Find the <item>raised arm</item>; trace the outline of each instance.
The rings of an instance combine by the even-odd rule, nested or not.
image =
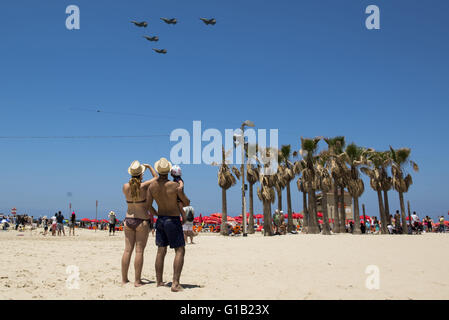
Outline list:
[[[149,169],[153,177],[158,178],[156,177],[160,177],[159,176],[152,166],[148,164],[143,164],[145,168]]]

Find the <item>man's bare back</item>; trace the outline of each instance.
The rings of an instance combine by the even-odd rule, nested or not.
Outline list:
[[[168,180],[168,176],[161,176],[157,179],[153,180],[150,184],[148,188],[147,197],[148,205],[150,212],[156,215],[161,216],[179,216],[179,211],[177,202],[178,196],[184,204],[184,206],[188,206],[190,203],[189,199],[186,197],[182,189],[178,183],[173,181]],[[154,199],[158,206],[157,213],[152,205]]]

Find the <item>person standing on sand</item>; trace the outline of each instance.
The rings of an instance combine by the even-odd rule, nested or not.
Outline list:
[[[63,225],[64,220],[64,216],[62,215],[61,211],[59,211],[56,217],[57,223],[57,232],[58,236],[61,236],[61,231],[65,237],[64,223]]]
[[[151,182],[147,192],[148,207],[151,213],[158,216],[156,223],[156,244],[158,248],[155,264],[157,282],[157,286],[164,286],[163,275],[164,262],[168,245],[175,250],[173,280],[171,288],[172,293],[184,290],[180,284],[180,277],[184,263],[185,247],[185,243],[182,225],[186,220],[186,213],[182,210],[182,221],[181,223],[178,202],[179,197],[184,207],[189,206],[190,202],[177,182],[171,181],[167,178],[173,165],[165,158],[162,158],[153,165],[159,174],[159,178]],[[157,213],[153,206],[153,201],[156,201],[158,208]]]
[[[430,217],[426,216],[427,220],[427,232],[432,232],[432,221]]]
[[[186,216],[186,220],[184,224],[183,225],[184,238],[186,243],[188,243],[188,239],[190,236],[190,243],[194,245],[193,239],[194,235],[193,230],[194,214],[194,210],[192,206],[188,206],[183,208],[185,212]]]
[[[109,216],[109,235],[111,235],[111,231],[114,236],[115,234],[116,221],[117,222],[116,216],[114,211],[110,211]]]
[[[146,198],[147,190],[151,182],[157,178],[157,174],[151,166],[147,165],[141,165],[139,161],[133,161],[127,171],[132,176],[128,183],[124,184],[122,191],[125,196],[128,207],[125,220],[124,219],[125,248],[121,262],[122,284],[128,283],[128,271],[132,253],[135,247],[135,258],[134,262],[135,272],[135,279],[134,286],[139,287],[144,284],[141,280],[142,267],[143,267],[144,252],[148,238],[149,232],[149,220],[152,219],[148,211],[147,200]],[[152,180],[142,182],[144,172],[147,167],[153,176]]]
[[[72,212],[69,222],[69,236],[70,236],[72,232],[73,236],[75,236],[75,232],[76,218],[75,212]]]

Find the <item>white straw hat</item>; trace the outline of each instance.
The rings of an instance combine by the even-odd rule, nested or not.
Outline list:
[[[128,169],[128,173],[132,176],[134,177],[139,176],[145,171],[145,167],[142,165],[141,165],[139,161],[135,160],[136,161],[133,161]]]
[[[168,174],[170,171],[172,167],[172,165],[166,158],[162,158],[156,162],[154,166],[156,170],[159,174]]]

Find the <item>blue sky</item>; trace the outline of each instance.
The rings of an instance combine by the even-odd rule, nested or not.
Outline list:
[[[449,94],[448,21],[449,4],[446,0],[428,2],[422,1],[286,1],[220,1],[214,0],[102,1],[98,0],[46,1],[4,0],[0,5],[1,54],[0,65],[0,136],[106,136],[169,135],[173,129],[184,128],[191,131],[193,120],[201,120],[204,128],[237,128],[243,120],[252,119],[258,128],[279,128],[280,144],[290,144],[299,150],[299,137],[346,135],[347,141],[381,150],[393,147],[411,147],[413,159],[421,166],[406,197],[418,214],[435,216],[448,213],[447,127]],[[103,217],[112,209],[124,218],[126,207],[120,186],[128,180],[127,169],[133,159],[153,164],[161,156],[168,156],[173,145],[167,136],[149,138],[121,139],[44,139],[28,140],[0,139],[0,212],[8,212],[13,206],[34,216],[47,215],[60,209],[67,213],[69,201],[80,216],[95,217],[95,199],[100,201],[99,216]],[[183,169],[187,192],[196,211],[205,214],[221,210],[221,194],[217,182],[217,168],[204,165],[184,165]],[[381,13],[381,30],[365,29],[365,8],[371,4],[379,5]],[[76,4],[81,10],[81,30],[68,31],[65,26],[66,6]],[[376,195],[366,182],[366,190],[361,199],[370,215],[378,214]],[[233,216],[240,212],[239,187],[233,187],[228,194],[228,212]],[[293,210],[302,210],[300,193],[293,184]],[[205,16],[218,19],[215,27],[206,26],[197,18]],[[163,24],[159,17],[176,17],[180,22],[175,26]],[[134,27],[129,20],[148,20],[149,26],[145,29]],[[399,209],[397,193],[390,192],[391,211]],[[147,42],[142,35],[159,35],[160,41],[156,44]],[[167,48],[168,55],[159,55],[152,51],[152,47]],[[256,214],[262,207],[256,203]],[[105,111],[100,113],[81,109]]]

